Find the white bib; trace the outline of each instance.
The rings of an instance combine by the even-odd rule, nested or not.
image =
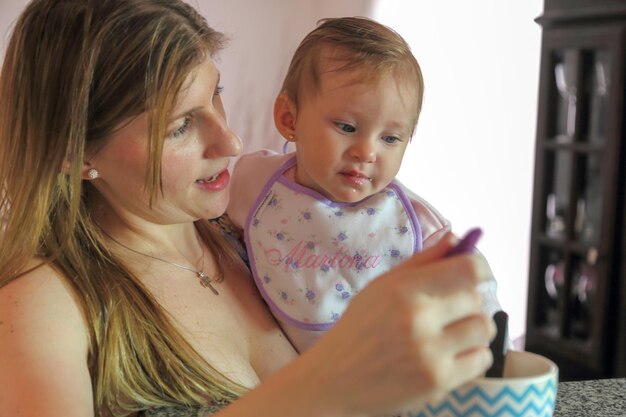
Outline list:
[[[253,276],[260,291],[270,307],[280,320],[303,330],[327,330],[340,317],[352,297],[373,279],[422,249],[421,229],[414,210],[407,196],[397,184],[393,183],[381,191],[357,203],[333,203],[315,191],[297,184],[282,175],[296,163],[295,156],[273,174],[257,198],[246,221],[245,238]]]

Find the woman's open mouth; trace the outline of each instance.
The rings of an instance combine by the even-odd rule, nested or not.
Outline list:
[[[199,187],[205,190],[210,191],[220,191],[226,188],[228,184],[230,179],[230,175],[227,169],[221,172],[210,177],[205,178],[194,181]]]

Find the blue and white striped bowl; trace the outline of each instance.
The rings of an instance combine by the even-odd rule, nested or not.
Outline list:
[[[507,353],[503,378],[479,378],[451,392],[442,401],[427,404],[423,410],[408,414],[408,417],[551,417],[553,413],[555,404],[558,380],[558,368],[553,362],[542,356],[533,353],[522,351],[511,351]]]

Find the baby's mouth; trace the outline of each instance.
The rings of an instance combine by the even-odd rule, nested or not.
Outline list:
[[[356,171],[349,171],[345,172],[342,172],[341,175],[342,175],[353,180],[353,181],[364,182],[372,182],[372,178],[371,178],[364,174]]]
[[[358,186],[364,186],[369,183],[373,182],[373,179],[362,173],[355,171],[348,171],[346,172],[342,172],[341,174],[348,183]]]

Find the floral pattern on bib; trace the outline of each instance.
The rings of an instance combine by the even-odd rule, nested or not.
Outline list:
[[[381,191],[357,203],[351,204],[333,203],[311,190],[294,183],[281,175],[289,166],[283,167],[271,178],[254,205],[246,223],[245,239],[252,271],[260,291],[274,313],[281,319],[299,328],[311,330],[325,330],[338,320],[352,298],[373,279],[421,249],[421,230],[414,211],[408,199],[401,189],[393,183]]]

